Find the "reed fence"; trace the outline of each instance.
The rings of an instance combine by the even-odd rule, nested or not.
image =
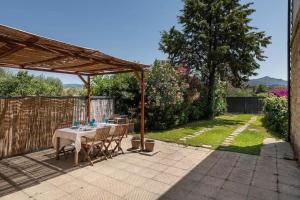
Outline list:
[[[0,158],[8,157],[35,151],[51,147],[52,135],[57,128],[65,126],[71,126],[74,120],[86,120],[87,106],[87,102],[86,98],[80,97],[0,97]],[[92,97],[91,106],[92,112],[92,117],[99,121],[105,116],[108,116],[114,113],[114,99],[107,97]]]

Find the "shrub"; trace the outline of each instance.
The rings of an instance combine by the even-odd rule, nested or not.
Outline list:
[[[14,74],[7,71],[1,70],[0,73],[0,96],[26,96],[30,95],[51,96],[60,96],[63,91],[63,84],[59,79],[55,78],[40,76],[35,76],[31,75],[26,71],[19,71],[18,73]]]
[[[125,73],[123,74],[112,75],[96,76],[92,81],[92,94],[98,96],[109,96],[114,97],[115,101],[115,113],[129,114],[131,118],[132,117],[136,117],[137,110],[139,103],[140,96],[139,92],[140,88],[139,87],[139,83],[134,74],[130,73]]]
[[[184,124],[190,121],[198,120],[204,117],[206,108],[205,97],[206,91],[200,92],[200,89],[204,90],[198,77],[189,73],[184,66],[177,67],[171,66],[170,62],[157,60],[145,73],[145,128],[149,130],[166,129],[178,125]],[[139,128],[139,107],[140,96],[139,89],[139,83],[134,74],[115,74],[117,75],[98,76],[93,79],[92,84],[92,89],[93,95],[104,96],[111,96],[115,98],[115,112],[127,114],[132,118],[137,125],[136,127]],[[221,101],[219,105],[224,106]],[[217,113],[222,112],[220,108]]]
[[[287,88],[276,88],[272,90],[271,93],[272,94],[278,97],[287,97],[288,96],[288,92]]]
[[[287,140],[288,134],[288,114],[287,112],[288,102],[286,97],[279,97],[273,96],[265,99],[264,104],[264,112],[265,116],[264,120],[267,127],[271,130],[283,135]]]
[[[167,62],[155,61],[150,73],[148,74],[146,82],[146,100],[145,98],[146,117],[147,121],[146,122],[147,126],[153,129],[165,129],[181,123],[186,123],[187,117],[181,111],[182,105],[184,101],[183,87],[179,79],[179,75],[173,67]]]

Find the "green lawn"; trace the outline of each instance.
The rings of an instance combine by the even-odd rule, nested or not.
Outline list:
[[[192,146],[211,145],[215,149],[219,147],[219,146],[230,133],[239,126],[243,125],[247,121],[254,115],[247,114],[227,114],[225,115],[219,116],[212,120],[206,120],[190,123],[186,125],[169,130],[156,132],[151,132],[146,134],[146,138],[150,138],[164,141],[190,145]],[[212,128],[211,129],[196,137],[185,141],[181,141],[180,138],[184,138],[182,137],[189,135],[208,127]]]
[[[282,138],[280,135],[270,132],[265,128],[263,126],[263,115],[258,115],[257,118],[256,122],[250,125],[247,129],[237,136],[231,145],[227,147],[221,147],[220,150],[224,150],[242,153],[255,155],[259,155],[263,141],[266,138],[272,137],[277,139]]]

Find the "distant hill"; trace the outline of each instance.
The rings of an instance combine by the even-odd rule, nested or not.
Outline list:
[[[64,84],[63,87],[66,88],[81,88],[84,86],[81,84]]]
[[[263,85],[268,86],[287,86],[287,81],[286,81],[282,79],[278,79],[266,76],[261,78],[256,79],[252,79],[248,81],[248,85],[251,86]]]

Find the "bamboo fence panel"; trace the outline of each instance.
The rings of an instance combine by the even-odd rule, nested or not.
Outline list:
[[[99,97],[101,98],[93,98],[91,102],[91,118],[94,118],[96,121],[101,122],[105,117],[109,117],[114,114],[114,99],[110,98],[105,98]]]
[[[86,98],[68,97],[13,97],[9,98],[0,98],[0,158],[8,157],[35,151],[47,148],[52,147],[52,137],[55,130],[62,127],[71,126],[74,120],[86,120],[87,107]],[[109,115],[113,113],[114,101],[111,99],[98,99],[96,98],[92,100],[92,109],[95,110],[92,117],[96,119],[103,119],[97,116],[98,114]]]

